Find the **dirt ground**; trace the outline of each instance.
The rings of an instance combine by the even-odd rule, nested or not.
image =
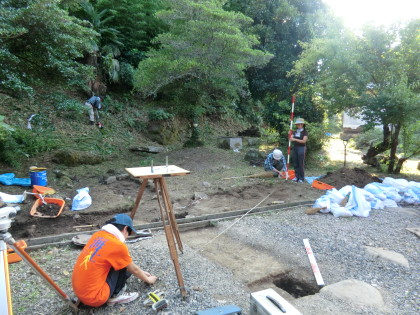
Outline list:
[[[307,183],[299,184],[291,181],[277,178],[248,178],[249,175],[261,173],[262,168],[251,165],[243,159],[244,152],[236,152],[209,147],[176,150],[158,154],[141,155],[134,153],[126,154],[123,159],[107,161],[99,165],[65,168],[45,161],[38,161],[39,166],[48,167],[48,185],[57,191],[52,197],[64,198],[66,202],[63,213],[56,218],[43,218],[31,216],[29,212],[36,198],[30,194],[9,230],[16,239],[28,239],[42,236],[74,232],[79,231],[83,232],[98,228],[116,213],[129,213],[132,209],[141,183],[139,179],[129,177],[124,168],[150,165],[152,160],[154,165],[164,165],[167,157],[170,165],[176,165],[191,172],[187,175],[167,178],[166,181],[175,214],[178,218],[197,216],[269,205],[302,201],[313,201],[325,193],[324,191],[313,188]],[[352,184],[361,187],[378,179],[363,169],[351,167],[320,175],[317,170],[307,171],[308,176],[325,175],[320,180],[337,188]],[[159,206],[153,183],[150,179],[135,217],[135,224],[143,224],[160,220]],[[79,211],[71,211],[71,203],[79,188],[89,187],[92,203],[89,208]],[[31,188],[16,186],[1,186],[1,191],[10,194],[20,194]],[[72,181],[64,181],[63,173]],[[85,225],[89,227],[76,229],[75,227]]]

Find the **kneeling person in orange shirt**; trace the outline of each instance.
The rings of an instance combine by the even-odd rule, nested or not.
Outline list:
[[[90,306],[97,307],[106,303],[109,305],[128,303],[134,300],[140,295],[136,292],[132,293],[125,292],[127,280],[132,274],[141,280],[149,284],[154,284],[158,278],[144,271],[134,263],[131,257],[125,241],[132,232],[136,233],[132,220],[127,214],[117,214],[103,226],[101,230],[93,234],[79,256],[75,264],[72,276],[72,284],[74,292],[83,304]]]

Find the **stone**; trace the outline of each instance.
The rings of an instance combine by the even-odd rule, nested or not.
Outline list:
[[[250,161],[257,160],[261,157],[258,149],[249,149],[246,153],[244,158],[246,161]]]
[[[382,296],[379,290],[368,284],[362,281],[354,279],[348,279],[326,286],[320,290],[320,293],[325,294],[329,294],[342,300],[358,305],[371,307],[380,308],[384,307],[384,301]]]
[[[165,147],[155,146],[149,146],[145,147],[134,147],[130,148],[130,151],[139,151],[144,152],[158,154],[156,153],[161,153],[166,151]]]
[[[386,250],[382,248],[371,247],[369,246],[364,246],[367,252],[375,257],[379,258],[383,260],[389,261],[393,263],[401,265],[407,268],[409,268],[409,263],[407,259],[401,254],[394,251]]]
[[[117,181],[117,177],[115,176],[112,176],[108,177],[105,181],[106,184],[108,185]]]
[[[240,137],[219,137],[218,140],[218,147],[224,149],[228,149],[241,150],[242,148],[242,138]]]
[[[420,229],[419,227],[416,227],[412,228],[407,228],[405,229],[415,234],[419,237],[420,237]]]
[[[209,199],[209,196],[206,194],[202,192],[194,192],[193,200],[196,200]]]
[[[130,175],[128,174],[120,174],[116,176],[117,180],[123,180],[128,179]]]
[[[212,185],[208,182],[204,182],[201,184],[205,187],[209,187]]]

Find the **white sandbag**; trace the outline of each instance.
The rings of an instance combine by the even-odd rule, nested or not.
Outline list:
[[[333,217],[349,217],[353,216],[353,213],[344,207],[338,206],[340,205],[336,203],[332,203],[331,206],[330,212],[335,216]]]
[[[366,199],[364,194],[364,190],[356,187],[357,186],[352,185],[351,188],[351,193],[349,198],[349,202],[346,204],[345,208],[349,210],[354,214],[352,215],[363,217],[368,217],[371,210],[371,206],[370,204]]]
[[[351,194],[352,190],[352,186],[351,185],[347,185],[343,187],[338,191],[344,196],[345,196],[350,192]]]
[[[415,194],[413,190],[409,189],[404,193],[404,195],[402,201],[403,202],[409,204],[418,204],[420,203],[420,199],[418,195]]]
[[[381,200],[384,200],[388,198],[386,196],[380,188],[375,185],[371,183],[369,183],[363,188],[367,191],[371,193],[377,198]]]
[[[345,197],[345,195],[343,195],[335,188],[328,190],[326,194],[330,200],[332,202],[330,203],[335,203],[339,204]]]
[[[390,177],[386,177],[382,182],[383,184],[392,186],[398,189],[399,190],[404,191],[408,186],[408,181],[405,179],[395,179]]]
[[[71,210],[76,211],[85,209],[89,207],[92,203],[92,199],[90,195],[89,194],[89,189],[90,188],[86,187],[77,190],[78,194],[73,198],[72,206]]]
[[[398,206],[396,202],[394,202],[396,201],[391,199],[387,199],[383,201],[384,206],[388,208],[397,208]]]
[[[411,189],[420,199],[420,184],[419,182],[411,181],[410,180],[408,187],[408,189]]]
[[[383,201],[379,199],[374,200],[376,201],[371,202],[371,208],[377,210],[384,209],[385,206],[384,205]]]
[[[328,213],[330,209],[331,202],[328,196],[325,194],[316,200],[313,206],[313,208],[322,208],[326,207],[327,208],[320,211],[323,213]]]

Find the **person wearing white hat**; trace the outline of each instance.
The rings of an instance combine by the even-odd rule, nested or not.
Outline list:
[[[272,171],[274,177],[280,177],[283,171],[285,176],[287,180],[288,178],[287,165],[286,160],[283,154],[280,149],[275,149],[272,153],[268,154],[267,158],[265,159],[264,166],[265,171]]]
[[[293,180],[300,183],[304,183],[304,162],[306,154],[306,143],[308,139],[308,133],[305,128],[305,122],[303,118],[297,118],[295,122],[297,129],[292,134],[290,139],[293,144],[292,155],[293,163],[295,171],[295,177]]]

